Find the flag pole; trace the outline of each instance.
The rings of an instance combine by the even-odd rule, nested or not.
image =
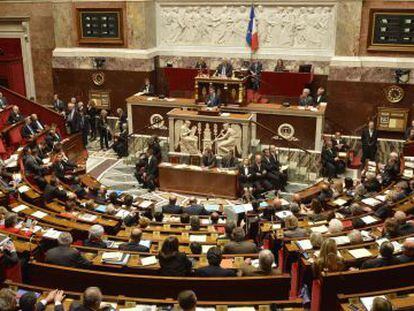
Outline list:
[[[253,54],[254,52],[252,48],[250,46],[250,63],[252,63],[253,59]],[[251,8],[253,7],[254,10],[254,0],[252,0],[251,3]]]

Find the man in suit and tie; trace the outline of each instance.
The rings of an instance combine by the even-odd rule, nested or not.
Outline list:
[[[149,78],[145,78],[144,82],[144,86],[142,88],[140,92],[142,96],[143,95],[149,96],[154,95],[154,87],[151,83]]]
[[[236,276],[236,272],[230,269],[225,269],[220,266],[222,259],[222,252],[220,247],[215,246],[210,248],[207,252],[207,260],[209,265],[195,270],[195,276],[202,277],[232,277]]]
[[[60,142],[61,141],[61,137],[56,131],[56,125],[53,125],[53,123],[49,130],[45,136],[45,140],[47,147],[49,151],[52,151],[55,144]]]
[[[72,102],[68,104],[68,110],[66,116],[66,123],[70,133],[71,134],[77,133],[79,130],[79,115],[76,109],[76,105]]]
[[[124,251],[145,252],[149,252],[149,248],[145,246],[140,244],[142,236],[142,230],[138,228],[134,228],[131,232],[129,242],[123,243],[119,245],[118,249]]]
[[[368,127],[364,128],[361,135],[362,153],[363,151],[361,162],[362,160],[362,165],[364,166],[367,159],[371,160],[372,161],[376,161],[377,145],[378,135],[377,131],[374,126],[374,122],[369,120]]]
[[[181,214],[182,212],[182,207],[178,205],[177,204],[177,198],[175,195],[171,195],[169,198],[169,202],[168,204],[163,206],[162,208],[162,212],[164,213],[171,214]]]
[[[265,167],[262,163],[262,158],[260,154],[255,155],[255,161],[253,165],[252,166],[252,178],[254,187],[257,194],[262,193],[262,192],[271,190],[273,188],[271,183],[267,180],[267,172]]]
[[[319,87],[317,90],[316,98],[315,102],[315,106],[317,106],[322,103],[327,103],[327,97],[325,93],[325,89],[323,87]]]
[[[206,147],[204,153],[202,157],[202,167],[212,168],[216,167],[216,158],[211,148],[210,147]]]
[[[83,293],[81,302],[77,301],[73,301],[71,305],[70,306],[69,310],[74,311],[84,311],[105,310],[114,310],[105,305],[106,306],[101,306],[103,297],[101,292],[99,288],[97,287],[88,287]]]
[[[69,267],[84,268],[90,267],[91,262],[82,256],[79,251],[75,249],[70,247],[73,241],[72,235],[68,232],[62,232],[59,236],[57,240],[58,246],[51,249],[46,252],[45,257],[45,262],[47,263]]]
[[[207,97],[205,102],[208,108],[209,107],[220,107],[220,99],[215,90],[213,87],[210,87],[209,89],[209,93]]]
[[[257,91],[260,87],[261,78],[262,64],[262,63],[256,60],[250,64],[249,70],[251,82],[251,86],[253,90]]]
[[[233,73],[233,68],[230,62],[226,59],[224,59],[222,63],[219,64],[216,70],[215,74],[216,76],[227,77],[229,78],[232,77]]]
[[[203,205],[197,203],[197,199],[193,197],[192,196],[189,200],[189,207],[188,205],[185,209],[184,207],[184,213],[188,214],[189,215],[209,215],[209,212],[205,209]]]
[[[66,104],[59,98],[58,94],[54,94],[53,105],[53,109],[57,112],[62,115],[64,115],[66,110]]]
[[[36,135],[36,132],[34,128],[33,130],[32,124],[31,117],[26,117],[25,120],[25,125],[22,127],[21,132],[21,136],[26,139],[26,140],[31,139]]]
[[[143,176],[144,184],[144,188],[148,188],[150,191],[154,191],[156,187],[155,182],[155,180],[158,176],[158,162],[157,158],[153,155],[153,150],[149,148],[148,149],[147,151],[148,157],[147,163],[145,167]]]
[[[42,132],[45,129],[43,124],[39,121],[38,116],[36,114],[32,114],[30,118],[31,118],[31,127],[38,133]]]
[[[299,101],[299,106],[305,107],[310,106],[312,106],[314,101],[313,100],[312,96],[310,94],[310,89],[306,88],[304,88],[301,95],[300,94]]]
[[[12,108],[12,111],[11,111],[7,121],[8,124],[14,124],[19,122],[23,120],[23,118],[22,114],[21,114],[18,106],[16,105],[15,104]]]
[[[3,109],[7,106],[8,102],[6,97],[3,96],[2,92],[0,92],[0,108]]]
[[[343,162],[338,157],[336,149],[334,148],[331,140],[328,140],[325,145],[322,151],[321,155],[322,165],[329,179],[336,178],[338,174],[342,173],[344,170],[345,166]]]

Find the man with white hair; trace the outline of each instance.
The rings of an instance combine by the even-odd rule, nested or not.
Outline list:
[[[394,218],[397,219],[399,225],[398,230],[400,236],[410,235],[410,234],[414,233],[414,224],[411,222],[407,222],[406,216],[405,212],[401,211],[397,211],[394,215]]]
[[[307,107],[308,106],[312,106],[314,102],[313,98],[310,94],[310,89],[306,88],[304,88],[301,95],[300,94],[299,101],[299,106]]]
[[[354,229],[347,235],[350,241],[350,244],[358,244],[363,243],[363,240],[361,232],[358,230]]]
[[[341,221],[335,218],[333,219],[331,219],[328,225],[328,232],[331,234],[337,234],[343,231],[343,225]]]
[[[275,259],[273,253],[269,250],[265,249],[265,250],[260,251],[259,255],[258,266],[252,264],[251,260],[248,260],[245,265],[242,266],[239,273],[243,276],[252,276],[271,275],[275,275],[281,272],[273,266]]]
[[[45,262],[58,265],[70,267],[77,267],[82,268],[89,267],[92,263],[86,259],[81,255],[79,251],[74,248],[70,247],[73,241],[72,235],[68,232],[62,232],[59,236],[57,240],[58,246],[51,249],[46,252],[45,258]]]
[[[106,243],[102,240],[102,238],[104,234],[104,229],[101,225],[95,224],[89,228],[89,234],[88,238],[84,242],[84,246],[100,248],[105,248],[107,247]]]
[[[397,256],[399,263],[404,263],[413,262],[414,260],[414,238],[412,237],[406,239],[403,244],[403,254],[399,256]]]

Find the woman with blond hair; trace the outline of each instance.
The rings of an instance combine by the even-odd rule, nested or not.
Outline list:
[[[345,266],[344,262],[342,258],[338,256],[336,242],[332,239],[326,239],[322,244],[319,255],[316,259],[313,266],[314,275],[317,277],[323,272],[336,272],[345,270]]]

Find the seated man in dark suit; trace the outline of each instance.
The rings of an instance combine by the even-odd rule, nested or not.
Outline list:
[[[31,123],[31,119],[32,118],[28,117],[26,118],[25,119],[25,125],[22,127],[21,132],[21,136],[27,140],[32,139],[36,134],[35,128],[34,130],[32,127]]]
[[[343,173],[345,169],[345,165],[343,161],[339,159],[337,152],[335,148],[333,148],[332,141],[328,140],[323,148],[321,155],[321,160],[323,168],[327,177],[331,179],[337,177],[337,174],[341,174]]]
[[[260,193],[271,190],[273,187],[271,183],[267,178],[267,173],[266,168],[262,163],[262,158],[260,154],[255,155],[255,161],[252,166],[251,168],[253,184],[255,191],[255,193],[259,194]]]
[[[62,232],[57,239],[59,246],[58,246],[47,251],[45,255],[45,262],[48,263],[53,264],[70,267],[75,267],[82,268],[88,267],[92,264],[81,255],[79,251],[75,249],[70,247],[73,241],[71,234],[68,232]]]
[[[60,154],[56,154],[53,160],[52,165],[52,170],[55,176],[61,180],[61,181],[68,182],[70,183],[73,179],[73,175],[72,168],[68,167],[65,163],[63,159],[63,154],[59,153]]]
[[[384,187],[388,186],[392,183],[397,180],[400,173],[400,168],[399,164],[397,160],[393,158],[390,158],[385,166],[383,171],[381,175],[382,179],[382,184]]]
[[[233,231],[231,236],[232,240],[229,243],[225,244],[223,251],[224,254],[244,254],[257,253],[258,249],[255,243],[249,241],[245,241],[245,233],[244,229],[240,227],[236,227]]]
[[[402,236],[409,235],[414,233],[414,224],[411,222],[407,222],[407,217],[404,211],[396,211],[394,215],[394,218],[397,219],[399,225],[398,228],[399,235]]]
[[[236,272],[229,269],[225,269],[220,266],[222,259],[222,252],[220,248],[215,246],[210,248],[207,253],[207,258],[209,265],[205,267],[199,268],[195,271],[195,276],[204,277],[227,277],[236,276]]]
[[[126,156],[128,156],[128,136],[127,125],[125,122],[122,126],[122,130],[121,132],[114,135],[114,143],[112,147],[115,152],[116,152],[118,157],[120,158]]]
[[[212,168],[216,167],[216,158],[211,148],[210,147],[206,147],[202,157],[202,167]]]
[[[142,177],[143,181],[143,186],[151,191],[154,191],[156,187],[156,178],[158,178],[158,162],[157,158],[153,155],[153,150],[149,147],[147,151],[148,158],[144,170]]]
[[[44,178],[45,173],[46,174],[47,170],[46,166],[42,161],[37,155],[37,149],[32,149],[28,148],[26,154],[24,158],[24,165],[25,171],[27,175],[34,179],[38,186],[42,189],[46,186],[46,182]]]
[[[45,141],[49,151],[52,151],[55,144],[61,142],[61,137],[56,131],[56,125],[52,125],[48,131],[45,136]]]
[[[242,163],[238,168],[239,173],[238,178],[239,184],[240,190],[239,188],[240,193],[246,192],[252,188],[252,172],[250,164],[250,160],[248,158],[244,158]]]
[[[262,161],[262,163],[267,173],[266,172],[266,177],[268,181],[272,183],[273,187],[276,189],[281,189],[284,187],[283,182],[283,177],[281,173],[279,172],[280,166],[279,162],[274,161],[270,153],[270,149],[267,148],[263,150]]]
[[[154,95],[154,87],[151,83],[149,78],[145,78],[144,82],[144,86],[142,88],[140,92],[143,95],[148,95],[146,96]]]
[[[177,298],[178,303],[180,308],[184,311],[195,311],[196,309],[197,302],[197,298],[194,292],[190,290],[187,290],[180,292]]]
[[[226,59],[224,59],[223,62],[218,65],[215,74],[216,76],[227,77],[232,77],[233,73],[233,68],[230,62]]]
[[[206,103],[207,107],[220,107],[220,98],[213,87],[210,87],[209,89],[209,93],[206,98],[205,101],[205,105]]]
[[[380,253],[381,257],[377,258],[369,259],[365,260],[362,264],[361,269],[377,268],[382,267],[398,264],[399,264],[399,260],[394,256],[394,247],[391,242],[385,241],[387,242],[383,242],[380,246]]]
[[[43,197],[43,198],[45,202],[49,202],[55,199],[60,199],[58,200],[65,201],[67,198],[67,194],[59,184],[58,179],[54,176],[52,176],[49,181],[44,190]]]
[[[162,207],[162,211],[163,213],[172,214],[180,214],[182,213],[182,209],[181,206],[177,205],[177,197],[173,195],[172,194],[169,198],[169,204],[165,205]]]
[[[349,150],[349,146],[347,145],[345,140],[342,136],[340,132],[335,132],[334,137],[332,137],[332,142],[333,146],[337,151],[338,152],[346,152]]]
[[[107,248],[107,244],[102,240],[104,233],[104,229],[101,225],[95,224],[96,225],[92,225],[89,229],[89,234],[88,239],[87,239],[83,242],[84,246],[100,248]]]
[[[234,155],[234,151],[232,150],[230,150],[228,154],[224,156],[223,155],[221,166],[223,167],[221,168],[236,169],[238,166],[238,160]]]
[[[188,214],[189,215],[209,215],[209,213],[204,207],[202,204],[197,204],[197,199],[193,197],[189,199],[189,207],[188,205],[185,209],[184,207],[184,212]]]
[[[35,292],[29,291],[25,293],[20,297],[19,302],[19,306],[21,311],[45,311],[48,304],[54,302],[54,311],[63,311],[64,309],[62,302],[65,296],[63,291],[57,289],[48,293],[46,297],[37,302],[38,299]]]
[[[299,106],[305,107],[310,106],[312,106],[314,102],[312,97],[310,94],[310,89],[306,88],[304,89],[303,89],[302,93],[299,98]]]
[[[405,240],[403,244],[403,254],[396,257],[398,258],[399,263],[404,263],[413,262],[414,260],[414,238],[410,237]]]
[[[327,97],[325,93],[325,89],[323,87],[319,87],[317,90],[317,93],[315,99],[315,106],[317,106],[322,103],[327,103]]]
[[[144,252],[149,252],[149,248],[145,246],[140,244],[142,233],[141,229],[137,228],[134,228],[131,232],[129,242],[119,245],[119,250],[127,251]]]
[[[12,108],[12,111],[11,111],[7,121],[8,124],[14,124],[19,122],[23,120],[24,119],[22,114],[21,114],[18,106],[16,105],[15,104]]]
[[[39,121],[38,116],[36,114],[32,114],[30,117],[31,121],[31,125],[32,129],[33,129],[38,133],[42,132],[45,128],[43,124]]]

